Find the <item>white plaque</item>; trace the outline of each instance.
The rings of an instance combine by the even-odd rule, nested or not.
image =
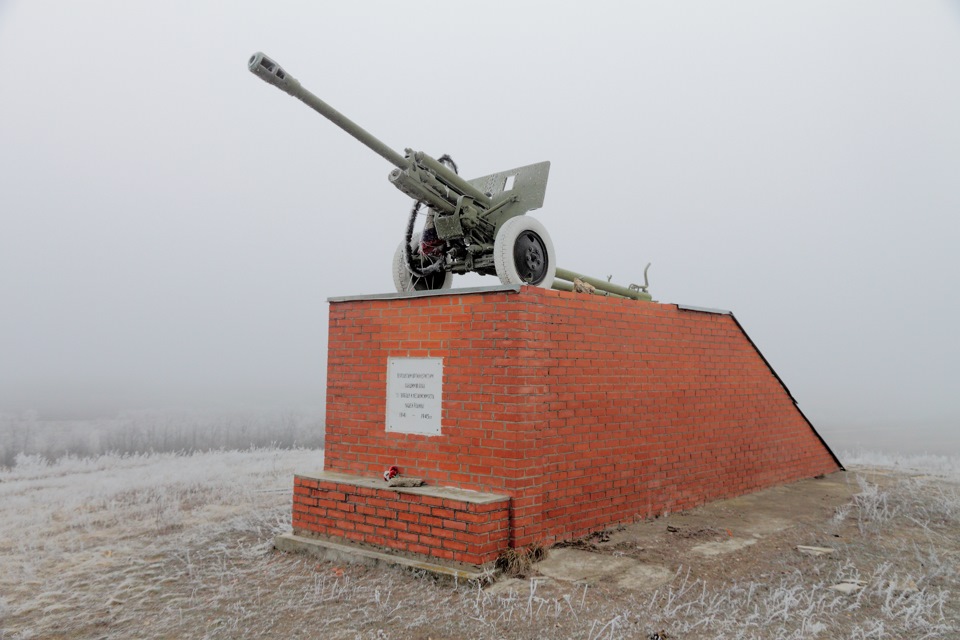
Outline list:
[[[387,369],[387,401],[386,432],[393,432],[419,434],[431,436],[441,434],[442,387],[443,366],[442,358],[405,358],[388,358]]]

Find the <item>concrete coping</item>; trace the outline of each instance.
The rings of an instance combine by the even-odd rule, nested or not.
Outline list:
[[[453,487],[444,487],[427,485],[419,487],[390,487],[382,479],[378,479],[331,471],[321,471],[310,473],[297,473],[296,476],[303,478],[327,482],[332,482],[360,487],[404,493],[450,499],[473,504],[487,504],[509,500],[510,496],[475,491]]]
[[[414,298],[445,296],[453,296],[475,294],[506,292],[520,293],[521,285],[500,285],[498,286],[469,287],[454,289],[428,290],[398,293],[389,293],[331,297],[326,300],[330,303],[376,300],[396,300]]]
[[[733,315],[732,311],[691,305],[679,304],[676,305],[679,310],[700,312],[705,313],[723,315]]]

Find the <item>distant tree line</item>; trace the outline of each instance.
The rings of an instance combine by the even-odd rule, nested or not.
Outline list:
[[[319,448],[324,444],[324,418],[320,413],[288,411],[266,412],[212,412],[165,410],[150,410],[123,413],[114,418],[71,420],[43,420],[33,411],[16,414],[0,414],[0,466],[11,467],[19,453],[38,455],[54,460],[68,454],[79,456],[92,456],[105,453],[184,452],[225,449],[247,449],[252,447]]]

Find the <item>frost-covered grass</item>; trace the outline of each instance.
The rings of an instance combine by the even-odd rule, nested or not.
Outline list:
[[[721,589],[712,588],[702,581],[682,576],[666,589],[655,593],[609,618],[601,627],[595,620],[586,638],[631,638],[637,629],[652,628],[667,630],[667,637],[692,638],[736,638],[794,640],[819,637],[830,638],[952,638],[958,627],[945,621],[944,606],[950,592],[938,589],[908,595],[903,593],[895,580],[890,580],[890,565],[882,567],[870,576],[870,585],[850,597],[829,589],[831,585],[859,574],[852,564],[845,564],[813,581],[796,571],[769,581],[755,581],[733,584]],[[865,610],[879,611],[879,615],[864,614]]]
[[[960,480],[960,455],[914,454],[904,454],[858,450],[841,452],[840,458],[847,467],[870,467],[890,470],[939,476],[953,480]]]
[[[185,611],[202,615],[208,603],[208,591],[219,592],[239,577],[231,569],[237,559],[265,560],[274,534],[288,526],[293,471],[322,468],[322,450],[259,449],[190,454],[110,454],[86,458],[66,456],[52,463],[39,456],[18,455],[15,467],[0,473],[0,638],[55,637],[94,637],[119,628],[116,637],[129,637],[133,628],[146,637],[166,637],[172,613],[186,625]],[[194,627],[182,627],[184,637],[194,636]]]
[[[53,462],[34,456],[19,456],[14,467],[0,472],[0,638],[329,638],[333,639],[580,638],[595,640],[646,638],[662,629],[670,639],[960,638],[960,574],[960,486],[925,476],[849,474],[857,496],[831,518],[802,531],[803,540],[825,540],[838,551],[833,556],[814,558],[798,555],[790,542],[755,546],[723,559],[730,571],[700,575],[681,563],[672,582],[656,590],[622,590],[609,583],[577,584],[533,579],[506,593],[494,593],[477,584],[452,582],[398,569],[337,565],[271,551],[272,537],[289,527],[292,472],[321,468],[322,450],[268,448],[180,455],[165,453],[61,458]],[[839,582],[863,580],[865,587],[849,596],[829,588]],[[748,563],[750,572],[733,570]]]

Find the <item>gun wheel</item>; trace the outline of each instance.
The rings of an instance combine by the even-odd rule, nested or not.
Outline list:
[[[396,290],[401,293],[417,291],[450,289],[452,285],[452,274],[441,270],[421,277],[412,273],[408,267],[404,250],[404,245],[402,241],[395,252],[393,263],[393,277]],[[416,232],[411,239],[411,249],[414,261],[426,268],[432,261],[421,256],[419,251],[420,239],[420,233]]]
[[[502,225],[495,238],[494,251],[494,261],[497,274],[503,284],[525,284],[548,288],[552,286],[556,270],[556,264],[554,248],[551,240],[543,225],[537,220],[529,216],[521,215],[508,220]]]

